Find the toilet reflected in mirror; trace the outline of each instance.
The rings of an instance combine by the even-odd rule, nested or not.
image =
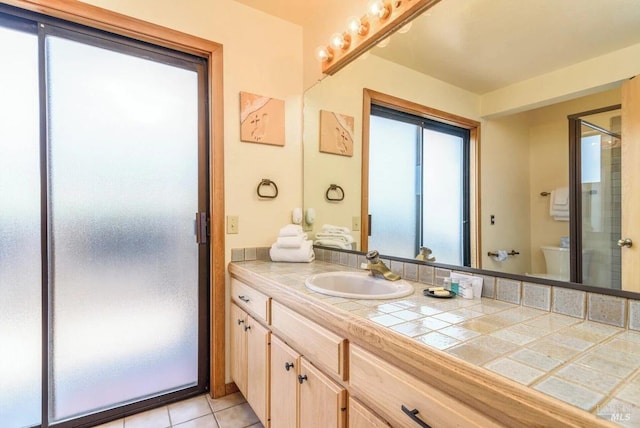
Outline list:
[[[528,273],[525,275],[529,276],[554,280],[561,281],[568,281],[570,273],[570,251],[568,247],[546,246],[541,246],[540,248],[543,254],[546,268],[546,272],[542,273]],[[586,249],[583,252],[583,278],[589,278],[590,251]]]

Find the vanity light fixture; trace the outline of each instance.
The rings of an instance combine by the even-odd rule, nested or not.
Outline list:
[[[331,75],[343,67],[371,47],[376,45],[388,43],[388,37],[396,30],[402,29],[402,33],[408,31],[410,26],[410,21],[440,1],[441,0],[370,0],[366,12],[361,18],[353,17],[348,20],[346,31],[334,33],[331,37],[327,46],[322,46],[316,49],[315,56],[321,62],[322,72]]]
[[[322,63],[326,63],[330,62],[333,58],[333,50],[329,47],[321,46],[316,49],[315,54],[316,59]]]
[[[370,25],[368,20],[359,18],[354,16],[350,18],[347,22],[347,28],[348,32],[355,36],[356,35],[361,36],[365,36],[369,31]]]
[[[331,36],[330,43],[331,47],[335,49],[348,49],[350,45],[351,41],[351,37],[349,34],[335,33]]]
[[[371,0],[367,7],[367,12],[369,16],[377,18],[381,20],[388,18],[391,12],[391,4],[387,3],[383,0]]]

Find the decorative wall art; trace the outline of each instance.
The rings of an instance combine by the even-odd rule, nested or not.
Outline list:
[[[285,142],[285,116],[284,101],[240,91],[240,105],[241,133],[240,137],[241,141],[273,145],[284,146]]]
[[[353,156],[354,117],[328,111],[320,110],[320,152],[335,154],[345,156]]]

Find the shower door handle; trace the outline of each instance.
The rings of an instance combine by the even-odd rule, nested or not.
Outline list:
[[[617,241],[617,245],[620,247],[625,247],[629,248],[632,247],[632,240],[628,238],[624,239],[621,239]]]
[[[208,243],[208,220],[206,212],[196,212],[195,226],[196,242],[199,244],[204,244]]]

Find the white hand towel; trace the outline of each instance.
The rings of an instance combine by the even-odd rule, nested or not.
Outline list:
[[[278,237],[275,245],[279,248],[300,248],[302,244],[308,238],[307,233],[295,236],[282,236]]]
[[[569,191],[568,187],[564,188],[559,188],[552,191],[551,192],[550,198],[549,215],[553,217],[556,221],[569,221]]]
[[[300,248],[278,248],[275,243],[270,249],[270,256],[272,261],[277,262],[312,262],[315,258],[315,254],[313,250],[313,245],[312,241],[308,240],[303,242]]]
[[[324,224],[321,231],[324,232],[341,232],[346,234],[350,234],[351,232],[349,228],[345,227],[338,226],[326,224]]]
[[[551,195],[551,203],[559,207],[562,206],[567,206],[568,208],[569,202],[569,187],[562,187],[554,190]]]
[[[304,233],[302,227],[302,226],[294,224],[289,224],[289,225],[282,227],[279,232],[279,236],[281,237],[302,235]]]

